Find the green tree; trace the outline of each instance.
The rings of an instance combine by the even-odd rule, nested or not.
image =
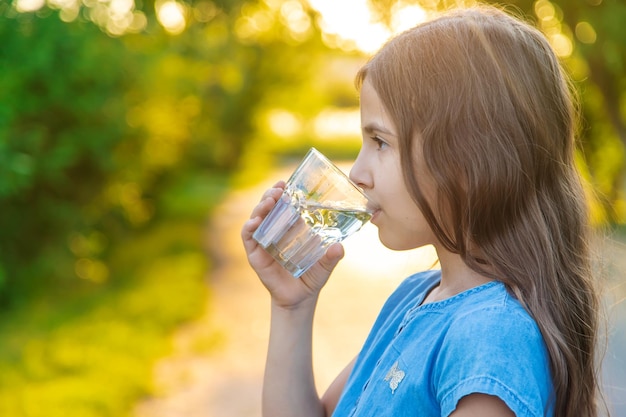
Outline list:
[[[111,150],[131,135],[125,127],[124,93],[133,82],[132,61],[121,42],[104,35],[93,25],[82,22],[66,24],[46,10],[43,18],[30,14],[16,14],[4,3],[0,22],[0,36],[4,40],[0,46],[0,204],[2,208],[0,219],[0,294],[5,303],[8,297],[7,288],[15,286],[14,296],[35,283],[29,277],[37,276],[40,283],[52,280],[63,268],[68,248],[69,231],[94,227],[98,220],[88,210],[89,203],[100,193],[108,172],[117,169]]]
[[[271,107],[288,105],[302,112],[316,113],[324,105],[326,92],[306,87],[327,52],[315,27],[312,14],[304,2],[219,1],[176,2],[184,19],[184,30],[175,30],[157,21],[158,11],[152,2],[139,3],[123,11],[106,11],[100,2],[58,10],[45,7],[36,11],[18,12],[19,4],[0,4],[0,131],[0,231],[0,303],[19,302],[30,297],[34,291],[66,290],[88,286],[118,277],[106,262],[117,242],[131,237],[164,217],[181,214],[190,201],[182,201],[176,193],[192,192],[195,208],[210,207],[197,190],[199,181],[230,177],[251,145],[272,147],[271,138],[262,128],[264,115]],[[129,16],[140,23],[123,27],[121,21]]]
[[[608,220],[613,223],[626,221],[624,186],[626,133],[626,115],[624,111],[626,99],[626,34],[623,29],[623,25],[626,20],[626,4],[618,0],[589,0],[567,1],[561,0],[550,2],[544,0],[535,2],[520,2],[521,7],[528,13],[535,13],[544,28],[560,23],[562,32],[572,43],[572,54],[565,58],[565,62],[578,86],[582,103],[583,127],[582,134],[583,148],[593,180]]]

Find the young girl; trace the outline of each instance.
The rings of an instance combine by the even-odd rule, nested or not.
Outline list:
[[[343,253],[341,244],[331,246],[321,261],[298,280],[285,271],[251,237],[285,188],[282,181],[266,192],[241,232],[250,263],[272,296],[271,330],[263,394],[264,416],[476,416],[597,417],[598,375],[595,356],[597,295],[592,284],[584,193],[574,163],[574,112],[566,79],[548,42],[538,30],[498,10],[483,7],[455,11],[411,29],[387,43],[356,75],[360,91],[363,144],[350,176],[368,195],[381,242],[394,251],[434,245],[442,270],[421,272],[407,278],[388,299],[360,353],[335,380],[321,400],[316,392],[312,371],[311,335],[316,299]]]

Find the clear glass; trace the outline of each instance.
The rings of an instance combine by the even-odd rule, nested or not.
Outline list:
[[[359,230],[372,217],[367,208],[367,196],[337,167],[315,148],[311,148],[287,182],[284,193],[274,207],[255,232],[253,238],[297,279],[321,258],[331,244],[342,241]]]

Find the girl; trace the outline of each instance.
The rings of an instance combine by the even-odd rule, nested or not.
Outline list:
[[[349,176],[367,193],[381,242],[394,251],[432,244],[437,252],[442,270],[418,273],[406,279],[386,302],[361,352],[334,381],[320,400],[314,385],[311,358],[312,325],[317,297],[344,252],[340,243],[330,247],[323,259],[298,280],[291,277],[251,237],[283,191],[283,181],[266,192],[241,231],[249,262],[271,294],[272,310],[270,339],[263,393],[264,416],[554,416],[597,417],[596,401],[598,380],[595,358],[597,295],[592,284],[584,193],[574,163],[574,113],[568,86],[558,61],[542,33],[497,9],[481,7],[455,11],[409,30],[387,43],[357,74],[357,85],[360,90],[363,145]]]

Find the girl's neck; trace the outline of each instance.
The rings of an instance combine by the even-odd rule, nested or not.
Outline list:
[[[467,290],[486,283],[492,281],[493,279],[480,274],[467,266],[458,254],[454,254],[436,247],[441,267],[441,280],[439,284],[431,290],[423,302],[423,304],[429,303],[446,299]]]

